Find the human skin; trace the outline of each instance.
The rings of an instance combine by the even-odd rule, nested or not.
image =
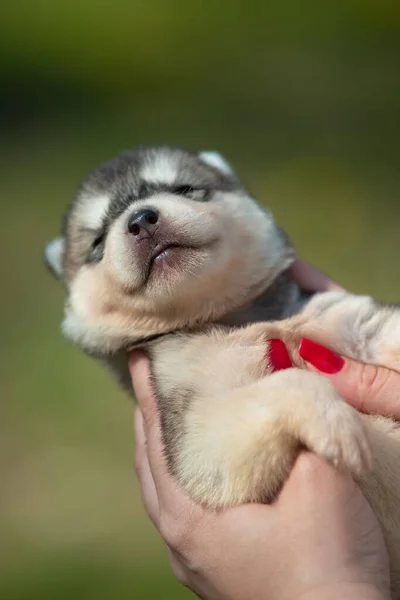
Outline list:
[[[388,560],[381,532],[372,510],[348,473],[340,473],[321,459],[307,452],[300,454],[289,478],[275,502],[270,505],[245,505],[216,513],[194,503],[169,475],[164,459],[156,401],[149,383],[149,362],[143,354],[135,353],[130,357],[130,368],[138,404],[135,415],[136,467],[146,511],[166,543],[171,568],[177,579],[205,600],[274,600],[297,599],[306,600],[339,598],[366,599],[390,598]],[[340,369],[334,373],[324,373],[334,384],[344,399],[360,410],[394,414],[400,419],[400,407],[395,405],[400,383],[400,375],[389,370],[361,364],[332,355]],[[304,288],[316,290],[341,289],[334,282],[310,266],[298,261],[292,269],[292,275]],[[313,361],[319,349],[312,346],[308,349],[308,357]],[[318,370],[310,363],[306,363],[311,370]]]

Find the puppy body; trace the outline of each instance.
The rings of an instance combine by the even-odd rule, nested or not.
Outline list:
[[[67,297],[63,329],[66,336],[92,356],[98,357],[110,367],[127,390],[131,390],[125,350],[135,347],[145,348],[151,359],[153,385],[158,399],[167,461],[171,471],[193,498],[213,508],[272,499],[286,478],[301,447],[307,447],[340,468],[350,469],[372,506],[382,526],[391,559],[393,598],[400,597],[400,433],[391,419],[360,415],[340,398],[328,380],[306,370],[296,351],[301,337],[307,337],[353,359],[400,370],[400,314],[397,308],[380,306],[371,299],[332,292],[308,296],[286,275],[295,255],[285,235],[277,227],[268,211],[259,206],[223,159],[214,153],[196,154],[173,148],[141,148],[125,153],[95,170],[82,184],[64,219],[63,238],[48,246],[47,261],[66,287]],[[282,339],[289,351],[294,367],[273,374],[269,359],[269,344],[271,339]]]

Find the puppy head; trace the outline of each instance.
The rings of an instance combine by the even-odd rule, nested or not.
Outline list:
[[[55,275],[64,282],[67,292],[66,313],[63,328],[66,335],[88,352],[98,354],[113,352],[152,335],[213,320],[249,302],[268,286],[293,261],[293,251],[276,226],[269,212],[261,208],[243,187],[228,164],[216,153],[192,153],[170,147],[153,147],[125,152],[94,170],[82,183],[64,219],[63,238],[50,242],[45,250],[46,261]]]

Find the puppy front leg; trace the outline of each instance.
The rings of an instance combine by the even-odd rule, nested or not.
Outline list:
[[[354,474],[360,474],[370,466],[371,460],[369,445],[361,416],[339,397],[330,382],[313,373],[289,368],[239,389],[233,390],[222,396],[193,398],[183,422],[183,432],[176,454],[172,458],[175,475],[193,498],[212,507],[230,506],[251,501],[265,501],[273,498],[286,478],[301,447],[305,446],[338,467],[346,467]]]

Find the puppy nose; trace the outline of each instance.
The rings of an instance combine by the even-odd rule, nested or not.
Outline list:
[[[137,236],[144,230],[150,233],[155,227],[159,219],[159,213],[152,209],[142,209],[131,216],[128,222],[128,230],[132,235]]]

